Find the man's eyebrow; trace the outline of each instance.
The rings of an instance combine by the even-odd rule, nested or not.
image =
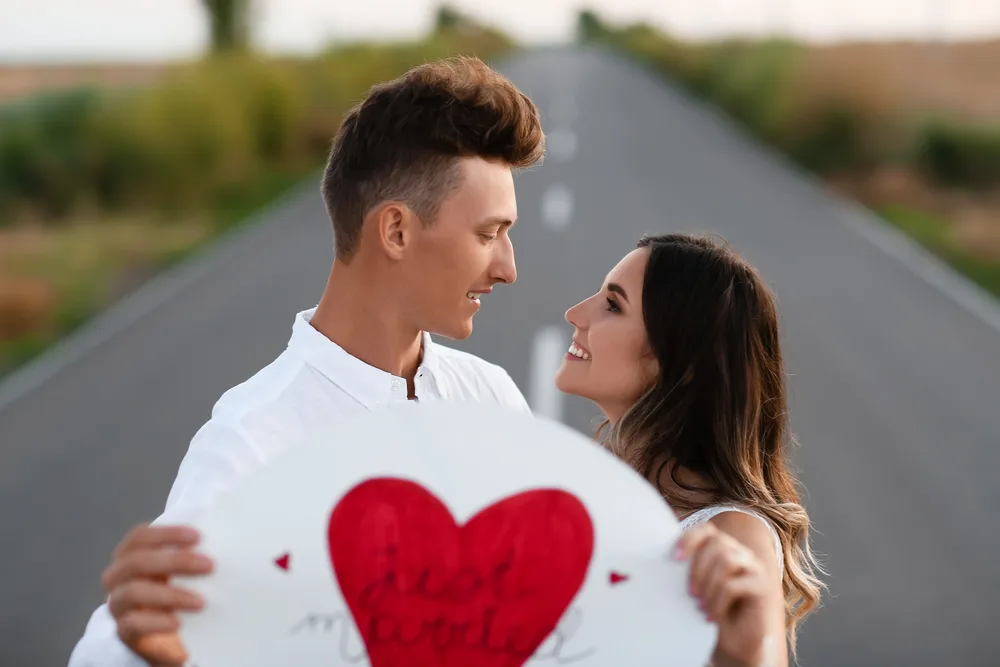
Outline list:
[[[486,219],[482,222],[482,226],[494,225],[498,225],[502,227],[513,227],[517,222],[505,216],[494,216]]]

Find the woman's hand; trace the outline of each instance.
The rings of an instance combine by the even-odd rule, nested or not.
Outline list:
[[[689,588],[708,620],[718,625],[718,638],[713,665],[728,665],[771,666],[778,653],[775,643],[782,640],[782,635],[774,636],[775,585],[764,564],[751,549],[710,523],[706,523],[694,527],[684,533],[678,543],[676,556],[681,560],[690,560]]]

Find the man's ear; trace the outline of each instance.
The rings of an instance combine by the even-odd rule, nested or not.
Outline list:
[[[408,247],[412,242],[414,225],[417,221],[415,215],[407,205],[399,202],[386,202],[372,211],[371,215],[375,218],[371,221],[379,247],[392,259],[401,259]]]

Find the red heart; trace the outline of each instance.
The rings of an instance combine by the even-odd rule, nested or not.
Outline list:
[[[290,561],[290,554],[286,552],[281,556],[274,560],[275,564],[280,568],[285,571],[289,571]]]
[[[594,528],[585,506],[574,496],[558,489],[535,489],[516,494],[487,507],[460,527],[440,499],[415,482],[394,478],[376,478],[361,483],[346,494],[330,513],[328,540],[334,574],[363,639],[372,667],[521,667],[551,633],[583,583],[593,554]]]

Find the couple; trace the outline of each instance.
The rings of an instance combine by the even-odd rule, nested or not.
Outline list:
[[[508,80],[473,58],[423,64],[397,80],[379,85],[346,116],[333,144],[321,189],[335,234],[336,255],[324,294],[316,308],[296,315],[287,349],[270,365],[223,395],[189,445],[161,516],[153,525],[136,527],[117,547],[102,579],[109,598],[93,615],[70,660],[70,667],[177,666],[185,661],[175,610],[200,610],[205,602],[170,584],[170,575],[210,573],[213,563],[197,551],[197,535],[182,524],[239,480],[273,459],[301,433],[359,411],[385,409],[405,401],[476,400],[527,412],[527,403],[504,369],[431,341],[428,331],[453,340],[469,337],[482,294],[517,277],[510,231],[517,217],[512,171],[538,163],[545,141],[536,106]],[[690,561],[690,591],[719,630],[713,665],[787,665],[797,623],[817,602],[821,587],[808,543],[808,519],[786,464],[787,414],[777,315],[772,297],[755,271],[729,250],[699,238],[673,235],[644,238],[609,274],[601,290],[565,313],[576,334],[555,381],[562,391],[592,399],[607,417],[598,434],[602,443],[656,485],[686,528],[673,557]]]

